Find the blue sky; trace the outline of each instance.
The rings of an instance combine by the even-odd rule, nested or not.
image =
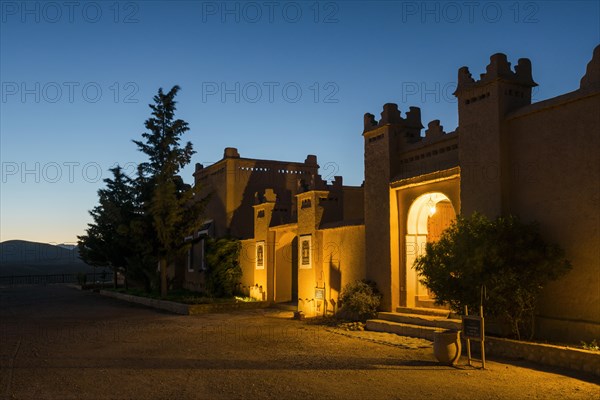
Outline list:
[[[534,94],[535,102],[577,89],[593,50],[600,42],[600,7],[597,1],[487,1],[465,2],[373,1],[286,1],[260,2],[162,1],[29,2],[1,0],[0,7],[0,150],[2,169],[0,197],[0,240],[21,239],[53,243],[74,242],[90,220],[87,211],[96,204],[96,192],[116,162],[131,170],[142,159],[131,139],[139,139],[150,112],[148,106],[157,89],[180,85],[178,117],[188,121],[191,129],[185,139],[192,141],[197,152],[193,161],[208,164],[221,159],[224,147],[237,147],[242,157],[303,161],[308,153],[317,155],[324,176],[343,175],[345,184],[360,185],[363,180],[362,116],[366,111],[379,116],[384,102],[397,102],[404,113],[411,105],[422,108],[423,124],[438,118],[448,132],[457,128],[456,102],[452,94],[458,68],[466,64],[475,78],[484,71],[492,53],[505,52],[513,65],[523,56],[532,59],[534,78],[539,85]],[[192,164],[182,172],[185,180],[192,183]]]

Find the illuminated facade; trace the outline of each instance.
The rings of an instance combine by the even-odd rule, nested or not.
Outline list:
[[[573,264],[572,272],[545,288],[539,307],[537,321],[539,336],[548,339],[569,341],[592,340],[600,337],[600,212],[600,46],[597,47],[577,90],[541,102],[531,103],[531,92],[535,85],[529,59],[520,59],[513,70],[504,54],[495,54],[479,80],[473,79],[467,67],[459,68],[457,91],[459,126],[454,132],[445,132],[437,119],[429,123],[423,135],[419,108],[411,107],[403,118],[396,104],[385,104],[379,121],[371,114],[364,115],[365,181],[363,187],[344,187],[339,176],[329,185],[319,177],[316,157],[310,155],[303,164],[241,159],[235,149],[226,149],[224,159],[207,168],[198,167],[195,176],[197,183],[215,187],[218,193],[208,211],[218,234],[230,233],[243,239],[241,262],[244,273],[242,285],[251,296],[274,302],[298,302],[298,309],[310,316],[335,311],[339,292],[345,284],[359,278],[367,278],[376,282],[383,295],[382,309],[392,311],[398,308],[434,307],[428,292],[418,281],[411,264],[427,242],[436,240],[457,214],[478,211],[491,217],[509,213],[539,222],[545,239],[560,244]]]

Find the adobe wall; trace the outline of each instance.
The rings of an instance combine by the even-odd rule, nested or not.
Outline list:
[[[334,312],[339,302],[339,296],[341,291],[347,284],[366,277],[365,245],[364,236],[365,225],[351,225],[331,228],[321,230],[323,245],[321,258],[321,268],[325,289],[326,311],[330,313]]]
[[[510,157],[514,165],[519,167],[511,177],[510,196],[512,212],[528,221],[533,220],[539,221],[542,234],[546,240],[561,245],[573,265],[572,271],[563,278],[548,285],[541,299],[539,309],[538,330],[544,338],[576,341],[600,338],[600,267],[599,240],[600,216],[599,211],[600,183],[600,91],[583,93],[575,92],[534,105],[511,116],[507,122],[507,131],[510,136]]]
[[[241,246],[239,262],[242,272],[241,282],[243,294],[250,296],[251,290],[253,294],[260,292],[255,292],[258,288],[266,282],[255,276],[255,241],[251,238],[246,240],[241,240]],[[256,298],[262,301],[262,295]],[[250,289],[255,288],[257,289]]]
[[[352,220],[364,221],[364,191],[363,187],[355,187],[343,186],[343,208],[342,213],[343,215],[342,219],[347,221]]]
[[[202,198],[210,195],[210,199],[205,206],[204,215],[213,220],[213,226],[215,237],[222,237],[226,235],[228,226],[226,206],[227,196],[226,165],[224,161],[221,161],[205,169],[201,164],[196,164],[196,169],[194,175],[196,186],[201,186],[200,194]]]
[[[349,225],[317,230],[311,233],[312,248],[311,259],[311,268],[304,268],[300,266],[298,270],[298,310],[303,312],[308,317],[322,315],[333,314],[337,309],[339,301],[339,294],[346,284],[366,277],[365,247],[364,236],[364,225]],[[324,289],[322,299],[317,298],[316,288]]]

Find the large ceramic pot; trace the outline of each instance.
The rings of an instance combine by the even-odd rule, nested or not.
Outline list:
[[[448,365],[456,365],[461,355],[461,350],[460,331],[447,330],[445,331],[434,332],[434,354],[436,358],[440,363]]]

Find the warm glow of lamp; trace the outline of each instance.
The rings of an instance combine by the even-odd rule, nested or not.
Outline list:
[[[434,215],[436,211],[436,205],[432,199],[431,195],[427,203],[426,204],[428,208],[429,212],[430,215]]]

